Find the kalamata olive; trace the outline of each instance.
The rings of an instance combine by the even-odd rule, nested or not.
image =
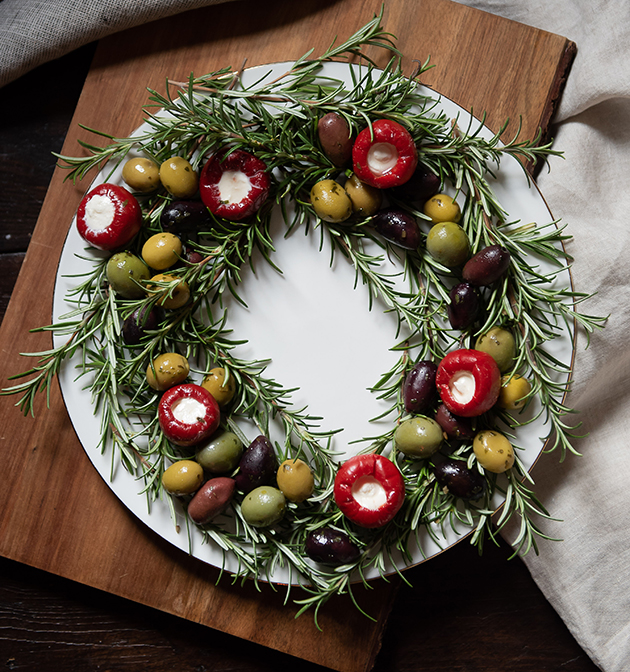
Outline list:
[[[449,292],[450,303],[447,308],[448,319],[453,329],[464,330],[471,326],[475,321],[479,315],[482,304],[481,297],[477,289],[469,283],[463,282],[454,286]]]
[[[198,188],[198,175],[190,163],[182,157],[175,156],[166,160],[160,165],[159,174],[160,180],[165,189],[177,199],[188,199],[194,196]]]
[[[502,377],[502,385],[498,400],[497,402],[498,406],[506,410],[518,410],[524,407],[527,402],[527,398],[531,391],[532,387],[530,382],[525,378],[517,374],[511,377],[508,375]]]
[[[196,250],[190,247],[185,247],[183,253],[183,257],[185,261],[189,264],[198,264],[205,259],[203,254]]]
[[[414,217],[405,211],[397,208],[387,208],[378,212],[373,219],[373,224],[377,232],[387,240],[405,249],[415,250],[420,246],[421,240],[421,233],[418,225]]]
[[[227,406],[235,395],[236,389],[236,382],[233,375],[228,375],[224,367],[215,367],[206,374],[201,384],[201,386],[208,390],[216,400],[220,407],[223,408]]]
[[[235,469],[239,462],[243,452],[244,447],[241,441],[233,432],[227,431],[219,431],[210,437],[208,441],[198,447],[195,458],[207,472],[222,474],[230,472]]]
[[[143,297],[146,291],[139,282],[148,280],[150,277],[150,273],[145,263],[135,255],[127,251],[124,251],[113,254],[108,261],[106,267],[106,277],[112,289],[123,298],[131,299]]]
[[[406,200],[419,201],[423,202],[435,195],[438,191],[441,184],[439,176],[432,172],[426,165],[419,163],[411,178],[407,182],[400,186],[394,187],[393,192],[396,197]]]
[[[454,415],[444,404],[440,404],[435,415],[435,419],[449,439],[473,439],[475,434],[471,419]]]
[[[243,517],[247,523],[255,527],[268,527],[277,523],[283,518],[286,507],[286,499],[282,492],[276,488],[268,485],[264,485],[254,489],[246,495],[242,502],[241,509]]]
[[[141,253],[144,261],[151,268],[159,271],[167,269],[175,265],[181,259],[183,248],[182,243],[179,237],[172,233],[164,232],[152,235],[144,244]]]
[[[197,491],[188,505],[187,512],[192,521],[199,525],[203,525],[211,521],[212,519],[225,511],[231,502],[235,488],[235,483],[233,479],[226,477],[217,477],[209,480]]]
[[[406,376],[403,386],[403,401],[406,412],[415,414],[424,412],[431,406],[437,396],[437,391],[435,380],[437,370],[437,366],[434,362],[428,361],[419,361]]]
[[[159,166],[149,158],[143,157],[129,159],[125,162],[122,172],[122,178],[133,191],[143,193],[148,193],[155,190],[160,185],[159,174]]]
[[[373,215],[378,211],[382,204],[383,198],[383,191],[362,182],[354,173],[346,182],[344,186],[345,190],[350,198],[352,203],[353,212],[360,217],[368,217]]]
[[[440,222],[432,226],[427,237],[426,244],[426,249],[433,258],[440,263],[449,268],[453,268],[461,265],[465,263],[469,257],[470,249],[469,239],[464,229],[454,222]]]
[[[340,167],[348,163],[352,155],[352,148],[353,142],[349,126],[345,118],[334,112],[329,112],[318,121],[318,135],[323,151],[333,164]]]
[[[325,527],[310,532],[306,538],[304,548],[306,555],[314,561],[320,563],[333,566],[337,566],[349,564],[358,560],[361,554],[359,548],[350,538],[346,533],[329,527]]]
[[[186,358],[179,353],[171,352],[159,355],[147,367],[146,375],[148,384],[154,389],[158,391],[163,391],[180,384],[188,377],[189,371],[189,364]]]
[[[167,285],[154,284],[156,285],[147,285],[147,291],[150,293],[165,293],[158,301],[158,305],[164,308],[173,310],[184,306],[188,301],[190,297],[190,289],[187,283],[173,275],[169,274],[157,274],[151,278],[151,282],[164,283],[171,283]]]
[[[190,233],[196,231],[208,231],[211,227],[212,220],[207,207],[200,201],[175,201],[164,206],[160,218],[160,223],[163,230],[180,235]]]
[[[176,495],[184,495],[191,494],[200,488],[203,483],[203,469],[198,463],[191,460],[181,460],[174,463],[166,469],[162,476],[162,485],[169,494]]]
[[[397,428],[394,434],[394,442],[397,449],[409,457],[418,458],[427,458],[434,454],[441,446],[443,439],[443,434],[441,428],[435,420],[424,416],[415,416],[402,422]]]
[[[427,200],[424,206],[424,214],[428,216],[434,224],[440,222],[453,222],[457,223],[461,218],[461,211],[459,206],[453,197],[443,193],[437,194]]]
[[[133,345],[138,344],[148,331],[155,330],[159,323],[160,319],[159,310],[154,307],[144,306],[137,309],[124,320],[122,328],[123,339],[127,345]]]
[[[464,461],[451,459],[440,463],[433,469],[438,483],[456,497],[473,500],[478,500],[482,495],[485,488],[485,479],[478,471],[469,469]]]
[[[462,271],[462,276],[465,281],[478,286],[486,286],[490,285],[499,279],[505,274],[509,267],[511,258],[509,251],[498,245],[492,245],[484,248],[478,252],[467,261]]]
[[[280,489],[288,500],[297,503],[302,502],[312,495],[314,488],[314,478],[311,469],[303,460],[297,459],[290,459],[283,462],[280,466],[277,473],[277,484]]]
[[[238,472],[235,477],[236,484],[238,489],[246,493],[260,486],[269,484],[274,482],[278,466],[277,459],[272,445],[268,438],[261,434],[250,444],[244,452],[239,463],[239,467]]]
[[[348,219],[352,213],[352,202],[346,191],[336,180],[326,179],[318,182],[311,188],[310,199],[311,203],[318,217],[323,220],[333,223],[339,223]]]
[[[493,430],[485,430],[477,433],[473,441],[473,450],[480,465],[486,470],[495,473],[502,473],[512,467],[515,459],[513,447],[507,438],[502,434]]]
[[[494,327],[478,337],[475,344],[475,349],[491,355],[498,365],[501,372],[505,372],[513,367],[516,350],[515,340],[513,334],[509,330],[498,327]]]

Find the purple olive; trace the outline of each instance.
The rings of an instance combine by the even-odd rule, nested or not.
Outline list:
[[[339,167],[344,165],[349,162],[352,155],[352,151],[353,141],[350,129],[345,118],[334,112],[329,112],[318,121],[318,136],[324,152],[334,165]]]
[[[405,410],[410,413],[418,414],[423,412],[430,407],[436,398],[437,394],[437,389],[435,381],[437,370],[437,366],[434,362],[428,361],[419,361],[406,376],[403,386],[403,399]]]
[[[432,197],[439,191],[441,184],[440,178],[425,165],[421,163],[419,163],[412,177],[404,184],[396,187],[392,190],[395,196],[405,200],[420,201],[425,201]]]
[[[272,444],[266,436],[260,435],[245,449],[239,463],[238,471],[235,477],[236,486],[241,492],[248,493],[261,485],[268,485],[273,484],[278,467],[277,459]]]
[[[435,419],[449,439],[473,439],[475,435],[470,418],[465,418],[454,415],[443,403],[438,408],[435,415]]]
[[[421,234],[420,229],[414,217],[405,211],[397,208],[388,208],[378,212],[373,219],[373,224],[377,232],[387,240],[405,249],[416,250],[419,246],[421,242]]]
[[[466,499],[475,500],[479,499],[483,494],[486,482],[484,478],[478,471],[469,469],[464,461],[458,460],[447,460],[435,466],[434,471],[437,480],[439,484],[447,489],[454,496]]]
[[[471,326],[475,321],[479,315],[482,304],[481,297],[477,289],[471,283],[463,282],[454,286],[449,293],[450,301],[447,311],[449,321],[453,329],[464,330]]]
[[[320,563],[335,566],[348,564],[356,561],[360,556],[360,550],[351,540],[348,535],[343,532],[328,527],[318,529],[310,532],[305,541],[305,553],[313,560]]]
[[[465,281],[471,284],[479,286],[485,286],[490,285],[502,277],[508,270],[510,263],[510,253],[503,247],[496,245],[492,245],[482,249],[467,261],[462,271],[462,276]]]
[[[123,339],[127,345],[134,345],[138,344],[148,331],[155,330],[158,326],[160,319],[160,312],[157,307],[149,308],[149,306],[143,306],[135,311],[124,320],[122,328]]]

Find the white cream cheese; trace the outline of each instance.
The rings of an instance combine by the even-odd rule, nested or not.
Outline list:
[[[86,224],[91,230],[98,231],[102,231],[106,229],[111,225],[116,213],[114,204],[111,199],[103,195],[98,194],[91,197],[87,202],[85,208],[85,216]]]
[[[387,143],[374,143],[368,151],[367,162],[370,171],[375,175],[381,175],[394,167],[398,161],[398,153],[394,145]]]
[[[249,177],[244,173],[240,171],[224,171],[218,183],[218,188],[221,202],[230,204],[239,203],[248,195],[251,187],[251,183]]]
[[[460,371],[453,376],[449,382],[449,389],[454,400],[461,404],[467,404],[473,399],[476,387],[476,383],[474,375],[467,371]]]
[[[187,397],[178,400],[172,405],[171,410],[175,419],[185,424],[194,424],[206,416],[206,408],[202,403],[192,398]]]
[[[352,496],[358,504],[364,508],[371,510],[378,510],[387,503],[387,495],[385,489],[377,479],[372,476],[363,476],[355,481],[352,487]]]

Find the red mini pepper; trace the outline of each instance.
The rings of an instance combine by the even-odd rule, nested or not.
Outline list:
[[[142,212],[137,200],[130,192],[123,187],[109,183],[103,183],[92,190],[83,198],[78,207],[76,223],[78,231],[82,238],[95,248],[109,251],[117,249],[129,243],[140,230],[142,222]]]
[[[371,186],[383,189],[400,186],[408,181],[413,175],[417,165],[417,150],[410,134],[403,126],[396,122],[386,119],[380,119],[359,133],[353,147],[352,153],[354,172],[361,181]]]
[[[439,364],[436,376],[436,384],[441,398],[446,407],[454,414],[463,417],[472,417],[480,415],[488,411],[497,401],[501,387],[501,373],[494,359],[485,352],[469,349],[460,349],[448,353]]]
[[[165,392],[160,401],[158,412],[159,424],[166,438],[176,445],[183,446],[193,446],[204,440],[216,431],[220,422],[220,410],[218,404],[212,395],[204,388],[198,385],[190,383],[185,383],[171,388]]]
[[[242,150],[236,150],[226,155],[224,151],[216,154],[209,159],[202,170],[199,183],[200,196],[203,202],[213,214],[231,221],[240,221],[252,215],[262,206],[268,195],[271,183],[266,164],[255,156]]]
[[[364,528],[373,528],[380,527],[392,520],[403,504],[405,496],[405,484],[401,472],[393,462],[384,456],[375,454],[356,455],[349,459],[340,467],[334,482],[334,496],[336,504],[348,519]]]

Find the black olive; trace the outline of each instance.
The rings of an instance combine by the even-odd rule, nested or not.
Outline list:
[[[493,245],[482,249],[471,258],[465,265],[462,271],[462,276],[465,281],[474,285],[481,286],[485,286],[490,285],[502,277],[508,269],[510,264],[510,253],[503,247],[497,245]]]
[[[260,435],[247,447],[242,456],[239,463],[238,471],[235,477],[237,488],[243,492],[248,493],[259,486],[273,484],[278,467],[277,459],[272,444],[266,436]]]
[[[387,240],[405,249],[416,250],[419,246],[421,242],[421,233],[418,225],[413,216],[403,210],[395,208],[388,208],[378,212],[375,216],[372,222],[377,232]]]
[[[145,306],[136,310],[123,321],[122,331],[123,339],[127,345],[137,345],[145,335],[147,331],[155,330],[157,328],[161,318],[160,308],[154,307],[149,310],[149,306]]]
[[[160,223],[164,231],[174,233],[178,235],[199,231],[206,231],[210,229],[212,224],[212,220],[207,207],[201,201],[174,201],[163,208],[160,218]]]
[[[454,286],[449,293],[450,303],[447,309],[449,321],[453,329],[465,330],[473,324],[479,315],[482,304],[481,297],[478,290],[471,284],[466,282],[462,282]]]
[[[485,487],[485,479],[478,471],[474,470],[468,469],[465,462],[458,460],[447,460],[435,466],[434,471],[437,480],[440,485],[448,489],[450,493],[457,497],[466,499],[475,500],[479,499],[483,494]]]
[[[454,415],[443,403],[438,408],[435,415],[435,419],[449,439],[474,439],[475,432],[472,426],[472,420],[469,418],[465,418]]]
[[[360,556],[360,550],[351,540],[348,535],[343,532],[328,527],[318,529],[310,532],[305,541],[305,553],[313,560],[320,563],[335,566],[348,564],[356,561]]]
[[[435,381],[438,366],[433,362],[429,361],[420,361],[413,368],[406,377],[403,387],[403,400],[406,412],[417,414],[421,413],[430,407],[437,395],[437,389]]]

